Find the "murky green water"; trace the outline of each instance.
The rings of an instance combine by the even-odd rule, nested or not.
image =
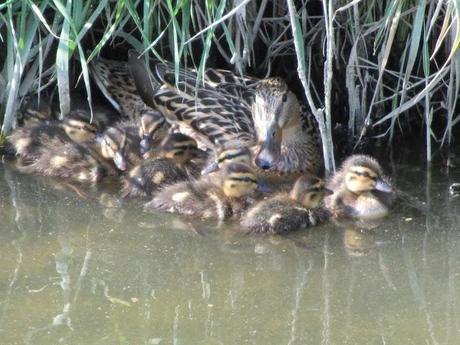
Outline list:
[[[189,223],[172,216],[143,214],[136,202],[125,203],[122,209],[103,209],[95,193],[89,192],[86,199],[60,186],[55,186],[48,180],[19,175],[5,165],[0,165],[0,253],[0,344],[327,344],[460,344],[460,199],[448,199],[448,183],[460,180],[460,173],[449,177],[435,167],[428,185],[425,167],[401,165],[391,174],[397,185],[420,200],[429,199],[430,210],[426,215],[406,207],[400,207],[375,230],[364,232],[354,229],[341,229],[330,224],[305,232],[299,232],[287,237],[239,237],[227,228],[216,229],[213,224]]]

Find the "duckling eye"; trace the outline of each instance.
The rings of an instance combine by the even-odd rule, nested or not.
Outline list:
[[[283,94],[282,99],[282,101],[283,103],[287,101],[287,94],[285,94],[287,93]]]

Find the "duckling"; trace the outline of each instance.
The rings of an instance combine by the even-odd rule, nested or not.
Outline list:
[[[163,117],[159,113],[146,112],[136,121],[124,121],[106,129],[100,138],[99,138],[102,156],[108,160],[113,161],[117,168],[123,172],[141,163],[142,159],[147,158],[152,154],[146,150],[151,150],[153,146],[158,145],[164,138],[167,132],[164,126],[165,122]]]
[[[145,159],[150,151],[158,146],[164,140],[171,129],[170,125],[166,121],[164,117],[161,113],[151,110],[153,111],[145,111],[141,113],[139,120],[139,124],[138,129],[139,129],[140,147],[140,153]]]
[[[256,176],[250,168],[246,165],[238,163],[231,163],[226,165],[219,174],[219,178],[217,184],[212,182],[208,179],[201,179],[197,181],[189,180],[166,187],[162,190],[149,202],[144,205],[144,211],[151,212],[155,210],[160,210],[172,213],[195,216],[205,219],[212,219],[223,220],[231,217],[240,215],[254,200],[255,193],[257,188],[257,181]]]
[[[156,191],[165,186],[173,184],[191,177],[196,178],[199,176],[199,168],[191,161],[199,157],[206,153],[198,149],[196,141],[187,136],[180,133],[171,133],[162,143],[160,152],[157,157],[145,160],[141,163],[130,170],[123,182],[122,195],[125,197],[141,197],[152,196]]]
[[[238,140],[245,142],[246,146],[255,148],[256,154],[254,158],[255,165],[264,170],[269,170],[274,173],[288,174],[308,171],[316,175],[322,168],[322,163],[319,134],[315,121],[282,79],[278,78],[270,78],[262,80],[246,76],[240,77],[229,71],[209,69],[204,72],[204,81],[197,82],[197,72],[192,69],[184,68],[179,70],[179,80],[175,80],[174,68],[169,64],[153,60],[148,68],[135,52],[130,52],[128,66],[130,71],[120,62],[101,59],[94,59],[91,65],[94,77],[107,98],[121,104],[120,99],[130,100],[137,105],[126,103],[123,107],[136,109],[145,104],[161,112],[169,123],[178,125],[181,132],[189,135],[209,150],[213,150],[228,142]],[[140,98],[143,102],[138,106]]]
[[[90,140],[96,137],[97,128],[93,125],[88,123],[76,116],[68,116],[62,121],[57,121],[37,123],[32,123],[15,129],[12,134],[8,136],[7,140],[11,145],[17,157],[23,160],[30,161],[37,157],[42,143],[51,143],[58,147],[69,141],[80,143]]]
[[[251,152],[247,146],[240,142],[231,142],[225,144],[221,146],[217,149],[215,154],[215,158],[207,162],[204,168],[201,173],[203,175],[207,175],[217,171],[222,167],[229,163],[239,163],[244,164],[250,166],[252,161],[252,156]]]
[[[106,176],[116,176],[117,172],[114,166],[104,160],[97,150],[89,143],[85,143],[79,144],[72,141],[64,141],[58,145],[52,140],[43,142],[37,147],[36,156],[32,159],[25,159],[19,160],[17,166],[19,171],[24,173],[61,178],[69,182],[74,182],[93,185],[99,182]]]
[[[35,124],[41,123],[54,120],[53,114],[52,105],[50,101],[50,97],[45,93],[37,95],[26,96],[23,105],[22,105],[18,115],[18,124],[22,126],[29,126]]]
[[[241,229],[244,233],[260,233],[283,234],[294,230],[307,228],[315,225],[327,219],[327,214],[319,210],[312,210],[317,208],[321,205],[324,195],[331,192],[324,187],[323,181],[316,177],[304,175],[298,178],[290,192],[280,192],[258,203],[250,209],[243,217],[240,223]]]
[[[327,188],[333,191],[333,194],[325,197],[325,207],[331,214],[332,218],[337,219],[376,219],[385,216],[388,212],[391,205],[395,200],[396,195],[395,191],[385,176],[379,163],[372,157],[365,155],[352,155],[343,162],[341,167],[332,177],[327,184]]]

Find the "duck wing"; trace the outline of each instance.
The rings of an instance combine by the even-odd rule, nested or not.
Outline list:
[[[131,53],[129,63],[130,70],[141,97],[150,106],[157,108],[170,122],[179,124],[186,133],[207,147],[212,148],[233,140],[254,143],[256,136],[250,108],[254,98],[254,89],[258,81],[252,78],[238,77],[227,71],[206,69],[204,80],[198,80],[196,71],[192,69],[180,69],[179,74],[179,79],[175,80],[176,76],[172,64],[168,63],[162,63],[151,59],[149,69],[137,57],[135,53]],[[156,88],[159,81],[163,84],[160,88]]]
[[[90,64],[91,75],[95,83],[102,93],[117,111],[125,117],[132,119],[139,118],[142,114],[153,110],[145,102],[139,93],[138,88],[128,68],[128,64],[122,61],[118,61],[101,58],[95,58]],[[155,88],[158,89],[161,85],[158,81]]]
[[[173,75],[168,73],[165,77],[165,85],[154,95],[154,101],[157,107],[165,116],[171,122],[179,123],[180,127],[186,127],[193,132],[195,138],[209,148],[222,145],[229,141],[239,141],[253,143],[256,137],[251,112],[250,104],[243,99],[235,97],[231,94],[207,85],[196,87],[194,81],[182,80],[174,84],[172,83]]]

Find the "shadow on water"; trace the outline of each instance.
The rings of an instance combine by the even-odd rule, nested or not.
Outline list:
[[[458,226],[460,219],[460,199],[448,198],[448,183],[460,180],[460,174],[448,176],[435,167],[427,174],[425,167],[398,163],[391,173],[394,182],[411,197],[375,228],[369,229],[357,226],[339,227],[329,223],[307,232],[298,232],[286,237],[243,237],[235,235],[231,225],[216,229],[213,223],[192,222],[169,215],[145,215],[136,201],[122,203],[113,195],[91,190],[83,197],[71,189],[48,180],[18,174],[8,164],[0,165],[1,262],[0,267],[0,332],[3,344],[345,344],[458,344],[460,325],[459,313],[460,239]],[[423,212],[406,204],[423,205]]]

